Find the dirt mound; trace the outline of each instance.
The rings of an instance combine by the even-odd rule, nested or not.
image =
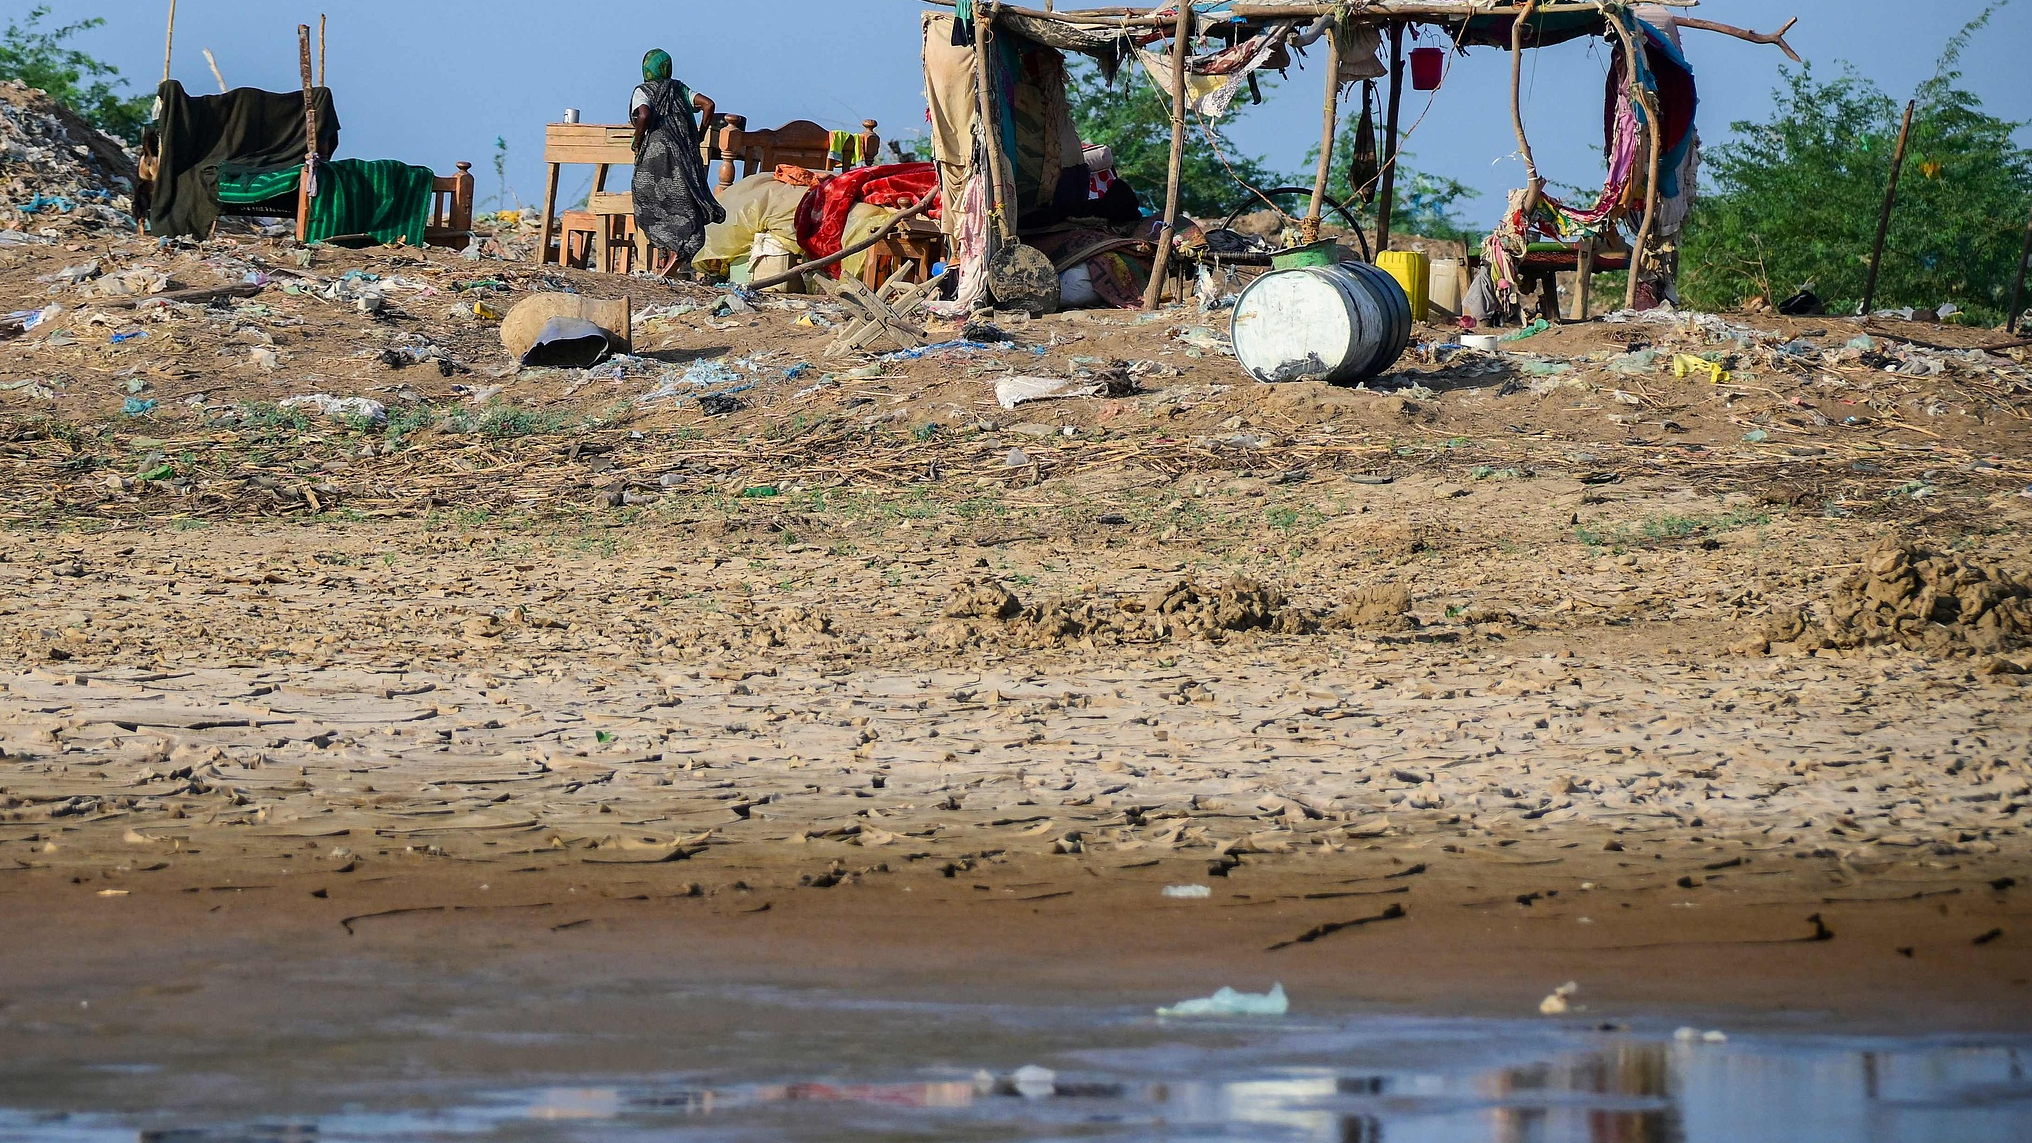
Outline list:
[[[59,220],[132,228],[132,195],[136,177],[136,159],[122,143],[102,133],[43,92],[16,82],[0,82],[0,200],[36,217],[23,219],[24,228],[35,229]]]
[[[1997,655],[2032,645],[2032,583],[2025,575],[1988,567],[1900,542],[1888,540],[1869,551],[1860,570],[1841,582],[1818,624],[1808,612],[1788,610],[1776,615],[1765,644],[1789,643],[1804,649],[1898,646],[1939,658]]]
[[[1055,600],[1028,606],[1004,584],[988,580],[958,587],[944,609],[944,619],[927,632],[934,643],[951,650],[986,642],[1006,643],[1027,649],[1070,645],[1113,646],[1126,644],[1221,640],[1238,633],[1308,634],[1349,630],[1402,630],[1414,627],[1409,589],[1388,583],[1358,590],[1345,606],[1324,614],[1295,606],[1276,588],[1238,575],[1220,585],[1198,585],[1181,581],[1141,594]]]

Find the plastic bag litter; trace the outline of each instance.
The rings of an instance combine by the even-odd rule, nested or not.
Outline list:
[[[1157,1015],[1165,1018],[1184,1017],[1234,1016],[1282,1016],[1287,1014],[1289,1008],[1288,999],[1282,985],[1278,982],[1268,993],[1260,994],[1241,993],[1231,987],[1223,987],[1209,997],[1185,1000],[1175,1006],[1157,1009]]]
[[[379,402],[360,397],[339,398],[325,393],[286,398],[278,403],[278,407],[288,410],[310,410],[324,416],[338,418],[364,418],[376,424],[386,423],[388,409]]]
[[[1179,899],[1205,899],[1211,897],[1211,890],[1209,886],[1195,884],[1167,886],[1162,891],[1162,896],[1166,898]]]
[[[1104,389],[1101,384],[1074,379],[1027,376],[1011,376],[996,382],[996,396],[1002,408],[1013,409],[1024,403],[1059,398],[1096,396]]]
[[[1560,986],[1542,1000],[1539,1006],[1540,1013],[1549,1016],[1566,1014],[1571,1008],[1571,999],[1579,990],[1579,984],[1570,981]]]

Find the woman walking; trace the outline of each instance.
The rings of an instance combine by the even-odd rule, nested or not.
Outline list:
[[[660,49],[649,51],[643,62],[644,83],[636,89],[631,104],[636,159],[633,187],[636,226],[654,247],[670,255],[676,267],[686,271],[704,243],[706,226],[725,222],[725,213],[708,186],[699,121],[692,116],[695,110],[703,114],[703,122],[709,127],[716,113],[715,102],[673,79],[673,60],[669,53]]]

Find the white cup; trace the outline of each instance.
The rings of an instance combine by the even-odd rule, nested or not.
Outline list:
[[[567,108],[564,113],[563,123],[570,125],[575,125],[581,123],[581,113],[579,109],[575,108]]]

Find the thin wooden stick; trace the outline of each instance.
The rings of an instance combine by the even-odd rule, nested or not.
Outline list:
[[[1186,102],[1186,82],[1190,56],[1192,4],[1181,0],[1174,35],[1172,98],[1172,134],[1168,170],[1166,209],[1151,275],[1144,298],[1144,310],[1156,310],[1161,302],[1179,216],[1181,191]]]
[[[163,76],[163,83],[170,82],[177,6],[177,0],[170,0],[168,16],[168,29],[166,37]]]
[[[1337,132],[1341,58],[1341,27],[1337,18],[1327,33],[1328,49],[1326,55],[1326,92],[1323,103],[1322,141],[1312,194],[1301,230],[1303,242],[1308,245],[1318,241],[1324,203],[1330,179]]]
[[[2007,319],[2006,332],[2015,336],[2020,317],[2023,300],[2023,290],[2027,274],[2027,263],[2032,260],[2032,220],[2028,220],[2027,228],[2016,270],[2011,294],[2010,311]]]
[[[209,48],[204,48],[202,52],[215,79],[219,86],[221,93],[226,93],[229,89],[213,54]]]
[[[317,86],[322,87],[326,86],[326,34],[327,18],[326,14],[321,14],[318,30],[318,51]]]
[[[1908,144],[1916,103],[1908,101],[1892,162],[1892,167],[1873,246],[1862,304],[1861,313],[1867,316],[1871,311],[1875,299],[1883,250],[1887,237]]]
[[[1399,145],[1400,117],[1405,65],[1403,46],[1405,24],[1399,23],[1391,25],[1391,44],[1392,58],[1386,130],[1385,163],[1379,197],[1377,217],[1377,235],[1374,253],[1377,258],[1388,249],[1393,225],[1395,184]]]

